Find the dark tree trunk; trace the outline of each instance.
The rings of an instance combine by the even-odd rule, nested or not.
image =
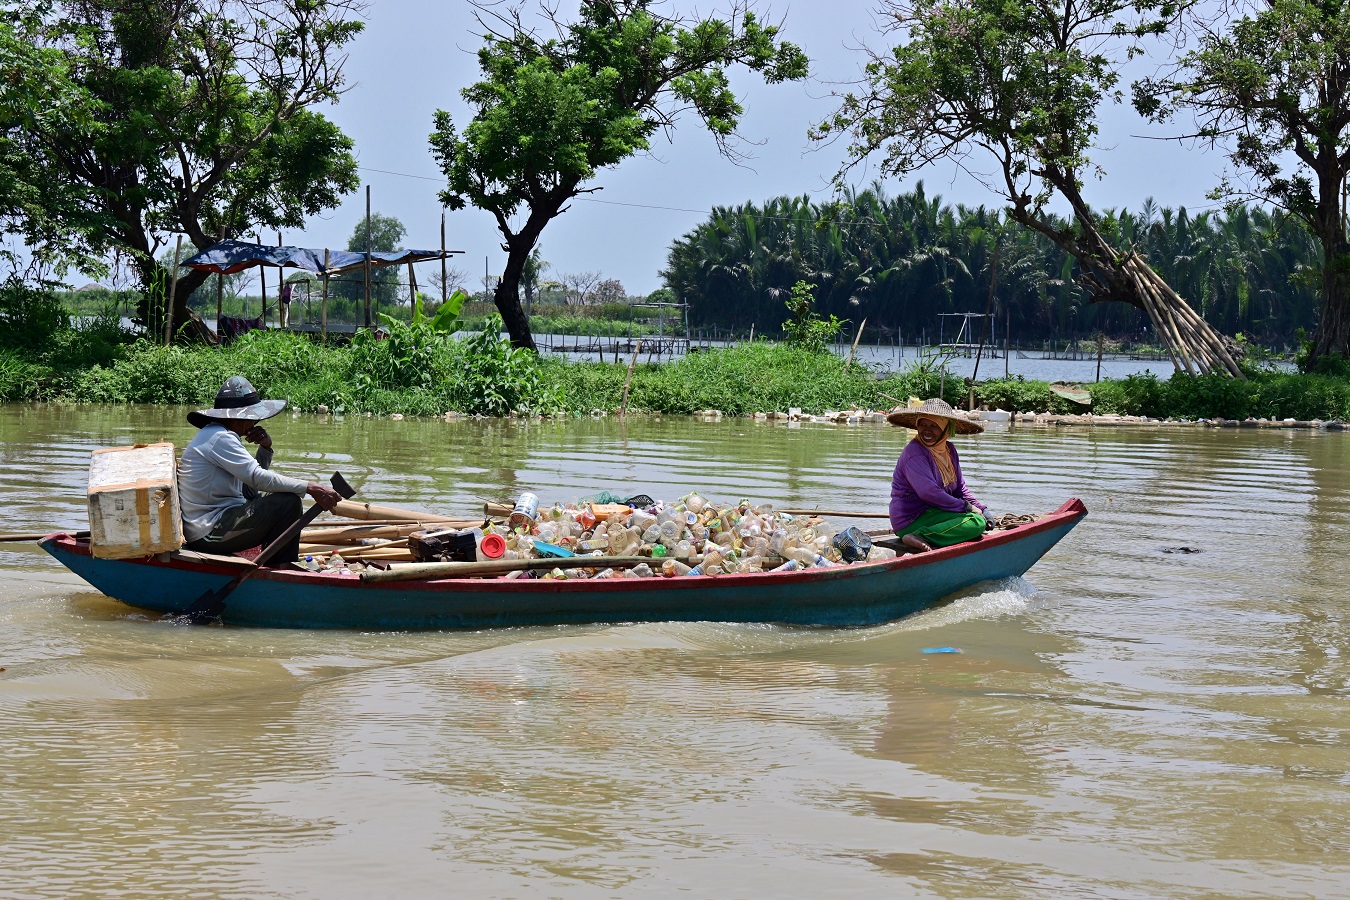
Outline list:
[[[529,216],[519,231],[512,231],[507,225],[504,218],[499,218],[498,226],[506,240],[501,246],[508,252],[507,261],[498,286],[494,294],[494,302],[501,315],[513,346],[538,352],[531,332],[529,320],[520,302],[520,288],[525,269],[545,225],[561,211],[564,203],[573,196],[573,187],[565,186],[555,190],[549,201],[532,208]]]
[[[537,348],[530,330],[529,322],[520,303],[519,288],[524,260],[529,256],[530,248],[522,252],[508,251],[508,260],[501,279],[494,295],[494,302],[501,315],[513,346],[537,352]]]
[[[1350,247],[1345,228],[1341,188],[1347,173],[1340,167],[1334,147],[1322,147],[1311,166],[1318,175],[1318,202],[1311,226],[1322,247],[1323,253],[1321,313],[1308,364],[1311,371],[1319,358],[1333,354],[1350,357]]]
[[[1350,248],[1344,238],[1324,243],[1325,248],[1322,277],[1322,302],[1316,335],[1309,361],[1310,370],[1317,359],[1334,354],[1350,358],[1350,307],[1350,258]]]

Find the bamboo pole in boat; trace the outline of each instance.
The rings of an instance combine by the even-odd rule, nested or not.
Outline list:
[[[440,525],[445,523],[402,523],[398,525],[387,525],[365,528],[360,527],[327,529],[304,532],[302,539],[313,544],[350,544],[359,543],[364,540],[381,540],[405,538],[414,532],[428,528],[431,524]]]
[[[4,534],[0,536],[0,542],[35,542],[40,541],[54,533],[65,533],[76,539],[86,538],[90,535],[89,531],[70,531],[57,528],[51,531],[34,533]]]
[[[429,579],[434,578],[494,576],[516,571],[580,568],[632,568],[642,564],[659,564],[662,560],[641,556],[576,556],[565,558],[502,560],[466,562],[423,563],[397,567],[384,571],[367,570],[361,576],[363,582],[374,583]]]
[[[422,511],[416,511],[361,502],[343,500],[336,504],[331,511],[335,515],[358,520],[375,519],[398,520],[406,522],[449,523],[464,521],[458,518],[438,515]],[[479,524],[476,519],[472,524]]]
[[[809,515],[827,517],[854,518],[889,518],[889,512],[838,511],[814,509],[779,509],[775,512],[794,516]]]

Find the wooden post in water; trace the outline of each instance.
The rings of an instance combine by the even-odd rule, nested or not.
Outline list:
[[[172,335],[173,313],[176,294],[176,287],[180,268],[182,237],[180,234],[176,240],[171,277],[171,283],[164,324],[164,341],[166,347],[172,343]]]
[[[851,366],[854,360],[857,347],[863,333],[867,319],[865,316],[860,325],[852,344],[846,365]]]
[[[1096,381],[1100,383],[1101,377],[1101,370],[1104,348],[1104,333],[1099,332],[1098,347],[1097,362]]]
[[[1005,321],[1005,379],[1009,378],[1010,335],[1010,311],[1007,311]]]
[[[321,306],[321,342],[326,345],[327,335],[327,319],[329,284],[329,272],[330,252],[326,247],[324,255],[324,267]]]

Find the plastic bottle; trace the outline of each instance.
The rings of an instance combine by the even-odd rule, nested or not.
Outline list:
[[[786,572],[795,571],[803,568],[801,563],[794,559],[791,559],[771,570],[773,572]]]
[[[675,547],[675,556],[681,559],[687,559],[693,555],[693,546],[689,540],[680,540]]]
[[[651,552],[651,556],[656,559],[665,558],[667,555],[667,548],[661,543],[652,544]]]
[[[867,562],[883,561],[895,559],[897,555],[895,551],[889,548],[877,546],[874,545],[868,553],[867,558]]]
[[[309,571],[315,572],[320,570],[321,567],[319,562],[311,555],[307,555],[305,559],[305,568]]]
[[[828,567],[834,565],[819,554],[807,548],[791,548],[784,551],[784,556],[792,560],[796,560],[804,566]]]
[[[629,570],[634,573],[639,577],[645,578],[653,576],[653,571],[649,565],[644,563],[636,566]]]
[[[676,559],[666,559],[661,565],[662,574],[667,577],[674,577],[688,575],[692,568]]]
[[[687,509],[694,514],[700,514],[707,504],[705,500],[695,492],[691,492],[685,499],[684,502]]]
[[[345,560],[337,553],[333,553],[327,561],[327,568],[334,569],[339,569],[345,566]]]
[[[683,528],[680,523],[672,519],[664,522],[660,525],[660,539],[662,543],[667,545],[668,547],[676,543]]]
[[[655,544],[661,539],[661,532],[660,528],[653,524],[645,529],[641,536],[643,542],[649,544]]]
[[[705,554],[702,561],[702,571],[706,573],[710,567],[720,567],[724,559],[724,555],[716,549],[709,549]]]

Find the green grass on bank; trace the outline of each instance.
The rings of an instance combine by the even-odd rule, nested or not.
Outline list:
[[[620,408],[627,365],[545,358],[513,349],[492,330],[458,341],[417,326],[402,325],[386,340],[359,339],[347,346],[324,346],[304,337],[274,332],[255,332],[225,349],[168,347],[134,341],[107,319],[73,325],[56,321],[40,340],[0,340],[0,400],[209,405],[220,384],[231,374],[245,375],[267,396],[288,398],[297,409],[313,411],[322,405],[336,412],[432,416],[451,410],[474,414],[573,413]],[[628,402],[629,410],[681,414],[711,408],[732,416],[797,407],[811,413],[854,406],[878,409],[893,406],[892,398],[944,396],[959,403],[967,390],[962,380],[918,366],[884,377],[827,353],[813,353],[764,340],[724,350],[691,354],[672,363],[639,365],[634,368]],[[1094,412],[1169,418],[1241,418],[1350,419],[1350,377],[1254,371],[1248,381],[1179,375],[1164,380],[1148,373],[1088,386]],[[1016,411],[1078,412],[1084,409],[1054,395],[1046,382],[1014,378],[988,380],[977,386],[977,401],[990,406]]]

